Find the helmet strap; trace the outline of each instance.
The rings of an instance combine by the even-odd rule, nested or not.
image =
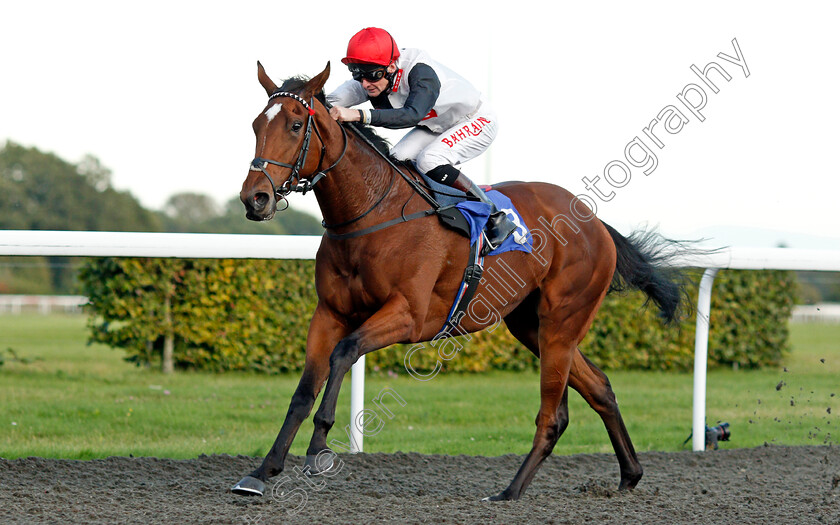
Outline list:
[[[394,71],[388,73],[387,68],[384,76],[388,81],[387,87],[382,92],[389,92],[393,87],[396,76],[399,71],[399,67],[392,59],[388,67],[390,67],[390,65],[394,65]]]
[[[387,73],[386,71],[385,77],[388,81],[388,83],[384,91],[382,92],[389,92],[393,87],[394,80],[398,71],[398,69],[391,73]]]

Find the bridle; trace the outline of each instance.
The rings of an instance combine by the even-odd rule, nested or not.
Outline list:
[[[406,175],[393,161],[383,154],[356,128],[351,128],[359,138],[368,144],[374,151],[378,152],[394,171],[389,185],[380,197],[369,209],[353,219],[335,224],[328,224],[322,220],[322,225],[327,231],[329,237],[339,239],[357,237],[403,222],[417,218],[425,217],[435,213],[441,207],[428,192],[416,181]],[[343,159],[348,146],[348,139],[345,126],[338,126],[342,129],[344,143],[342,151],[335,163],[323,170],[319,169],[326,154],[326,148],[315,121],[314,96],[309,103],[297,94],[284,91],[276,91],[269,96],[269,101],[277,97],[288,97],[300,102],[309,113],[304,138],[295,163],[290,164],[258,157],[251,162],[250,171],[261,171],[270,182],[275,199],[285,201],[285,207],[277,211],[286,210],[289,205],[286,196],[293,192],[306,193]],[[393,188],[397,173],[425,200],[434,208],[406,216],[402,212],[400,217],[362,230],[345,234],[330,234],[329,230],[349,225],[362,219],[378,207]],[[321,143],[321,150],[318,165],[314,173],[304,180],[299,172],[305,163],[311,140],[311,136],[313,129]],[[266,169],[269,164],[292,169],[291,176],[278,188]]]
[[[259,157],[254,158],[249,169],[253,171],[261,171],[271,184],[275,199],[285,201],[285,207],[277,211],[285,210],[289,206],[286,196],[293,192],[299,192],[304,194],[313,189],[314,185],[319,181],[342,160],[346,152],[348,141],[344,127],[340,126],[343,134],[344,144],[342,151],[337,160],[328,168],[321,170],[321,165],[326,153],[326,148],[314,118],[314,96],[309,103],[297,94],[284,91],[277,91],[269,96],[269,102],[273,99],[279,97],[286,97],[291,98],[301,103],[308,112],[308,117],[303,141],[296,160],[294,164],[285,163]],[[313,175],[301,175],[300,171],[304,165],[308,154],[313,129],[321,143],[321,150],[318,165]],[[278,188],[272,178],[266,169],[269,164],[292,169],[291,176]],[[303,180],[303,176],[310,177]]]

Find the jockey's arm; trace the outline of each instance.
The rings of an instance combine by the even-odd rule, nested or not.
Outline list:
[[[394,129],[413,127],[420,123],[431,111],[440,93],[441,84],[437,75],[431,67],[422,63],[418,63],[411,70],[408,76],[409,94],[402,108],[374,109],[370,111],[370,125],[379,126]]]
[[[361,120],[361,110],[353,109],[340,106],[332,106],[329,111],[331,117],[340,122],[355,122]]]
[[[331,117],[340,121],[356,121],[360,120],[360,115],[358,110],[348,108],[363,103],[369,100],[366,92],[359,82],[352,80],[348,80],[340,85],[331,93],[326,96],[327,101],[331,107],[330,112]]]
[[[337,120],[347,122],[353,122],[363,120],[362,111],[366,111],[364,119],[368,124],[394,129],[413,127],[420,123],[431,111],[440,93],[440,82],[438,76],[431,67],[423,63],[414,66],[408,76],[409,94],[402,108],[376,107],[380,105],[377,100],[372,100],[376,109],[368,110],[359,110],[346,107],[359,104],[367,100],[364,90],[359,82],[353,81],[347,81],[326,98],[333,106],[330,110],[330,115]],[[387,94],[383,92],[381,96],[385,106],[390,105],[387,101]]]

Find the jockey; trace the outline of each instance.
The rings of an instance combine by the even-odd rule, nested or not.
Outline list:
[[[331,106],[330,115],[339,122],[360,122],[393,129],[412,128],[390,151],[397,160],[413,161],[416,167],[431,179],[459,190],[491,206],[491,212],[487,227],[487,239],[491,249],[498,247],[516,228],[504,212],[498,210],[481,189],[454,166],[476,157],[487,149],[495,138],[498,124],[494,110],[483,98],[480,92],[462,77],[434,60],[423,50],[406,48],[399,49],[388,31],[372,27],[361,30],[350,39],[343,63],[347,65],[353,77],[326,97]],[[369,100],[374,109],[348,109]]]

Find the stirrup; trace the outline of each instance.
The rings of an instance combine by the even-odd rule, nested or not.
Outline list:
[[[495,250],[504,243],[504,242],[510,235],[510,234],[494,244],[490,239],[487,231],[483,231],[482,234],[484,238],[484,244],[481,251],[481,256],[485,256]]]
[[[497,226],[501,228],[499,229],[493,228],[489,220],[482,233],[484,236],[486,243],[482,251],[482,255],[486,255],[501,246],[517,229],[516,225],[502,212],[495,212],[497,213],[501,213],[504,217]],[[502,235],[495,235],[493,240],[490,237],[490,230],[497,234],[501,231]]]
[[[482,235],[484,238],[484,244],[481,251],[481,256],[486,256],[491,252],[498,248],[498,245],[494,245],[489,238],[487,231],[482,231]]]

